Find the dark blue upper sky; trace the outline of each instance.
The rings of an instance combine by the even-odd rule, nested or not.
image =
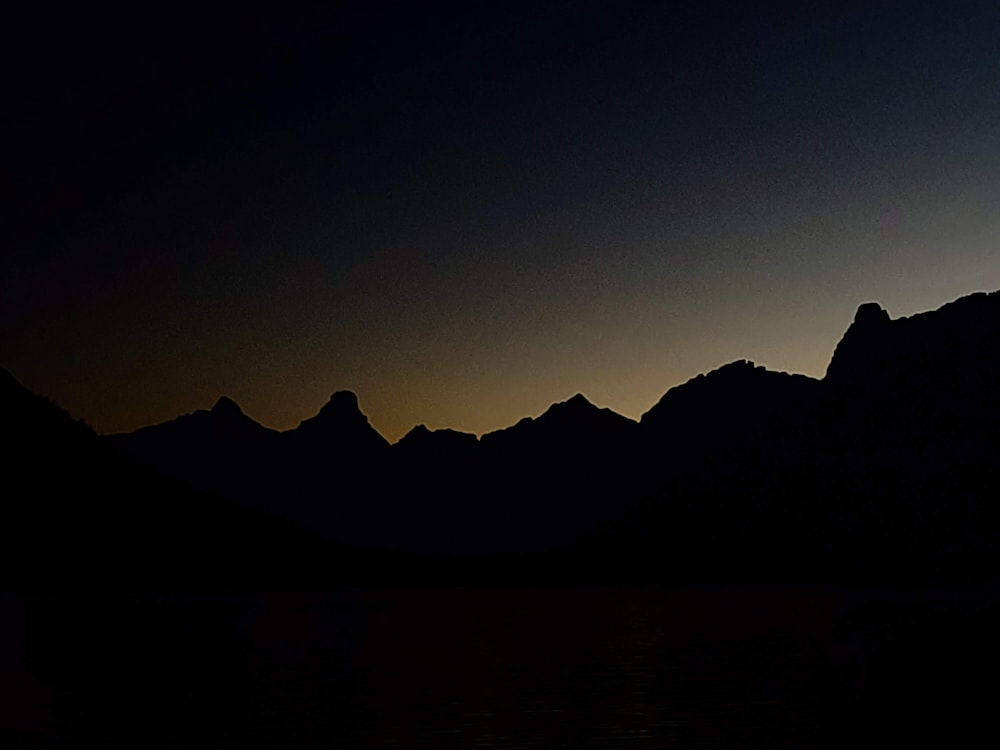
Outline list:
[[[205,406],[225,391],[265,424],[284,428],[313,413],[333,389],[354,388],[376,427],[393,440],[418,421],[480,432],[509,424],[575,392],[636,417],[672,385],[736,358],[747,357],[774,368],[821,375],[857,304],[876,298],[897,316],[935,307],[966,292],[1000,287],[1000,213],[1000,10],[985,3],[721,3],[637,4],[576,2],[468,7],[347,4],[304,13],[135,7],[128,11],[23,12],[4,32],[7,126],[4,200],[12,213],[0,284],[2,365],[104,431],[127,429]]]

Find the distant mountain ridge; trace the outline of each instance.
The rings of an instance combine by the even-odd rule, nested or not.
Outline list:
[[[971,294],[933,311],[895,320],[875,302],[862,305],[838,345],[823,379],[770,371],[747,360],[737,360],[668,390],[637,422],[592,404],[581,393],[506,428],[480,436],[418,426],[392,446],[369,424],[352,392],[336,391],[319,413],[282,434],[261,426],[225,396],[212,408],[108,439],[118,451],[235,503],[287,520],[327,538],[367,548],[470,555],[556,551],[590,570],[589,575],[716,580],[740,575],[774,580],[788,574],[829,579],[981,578],[1000,557],[1000,512],[993,498],[1000,495],[1000,400],[1000,292]]]

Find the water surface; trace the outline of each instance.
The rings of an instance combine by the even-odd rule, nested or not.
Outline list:
[[[7,698],[0,709],[0,747],[259,748],[797,748],[835,746],[851,728],[865,690],[865,651],[905,619],[905,609],[866,609],[865,601],[906,601],[907,595],[879,595],[826,588],[698,587],[690,588],[533,588],[396,590],[218,596],[6,597],[2,604],[4,638],[0,656],[0,689]]]

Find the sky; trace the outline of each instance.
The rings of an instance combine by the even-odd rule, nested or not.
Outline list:
[[[3,34],[4,120],[2,198],[8,216],[0,270],[0,366],[104,433],[126,431],[200,409],[226,393],[262,424],[285,430],[317,412],[334,390],[353,389],[374,426],[393,442],[417,423],[481,433],[498,429],[581,392],[595,403],[637,419],[671,387],[738,358],[820,378],[859,304],[878,300],[895,318],[934,308],[973,291],[1000,289],[1000,7],[993,3],[740,3],[703,0],[691,3],[471,3],[466,5],[331,3],[316,11],[215,11],[175,4],[117,9],[24,9],[12,16]]]

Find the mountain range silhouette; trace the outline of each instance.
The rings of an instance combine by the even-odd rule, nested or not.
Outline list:
[[[219,561],[250,558],[255,544],[283,552],[283,566],[394,565],[420,558],[436,576],[456,567],[521,577],[553,575],[581,580],[678,581],[734,580],[947,581],[992,579],[1000,550],[1000,467],[1000,350],[1000,291],[968,295],[931,312],[893,320],[876,302],[862,305],[833,354],[824,379],[774,372],[740,359],[671,389],[637,421],[591,404],[581,393],[504,429],[477,436],[418,425],[392,446],[372,427],[352,392],[336,391],[316,415],[281,433],[258,424],[229,399],[162,424],[103,438],[22,387],[5,371],[0,381],[9,462],[31,490],[12,493],[6,504],[8,541],[24,535],[43,548],[48,526],[65,529],[51,538],[62,555],[87,558],[72,524],[92,538],[94,525],[126,523],[124,537],[136,541],[120,555],[138,555],[149,567],[169,553],[167,538],[189,539],[206,568],[224,571]]]

